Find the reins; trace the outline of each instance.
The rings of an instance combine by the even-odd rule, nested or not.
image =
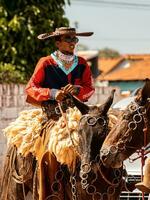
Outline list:
[[[66,125],[66,128],[70,139],[75,149],[76,149],[73,139],[72,139],[70,131],[68,125],[67,117],[65,112],[63,112],[62,108],[60,103],[58,103],[58,106],[59,108],[63,118]]]
[[[143,118],[144,126],[143,130],[144,136],[144,144],[142,145],[146,146],[147,142],[147,135],[148,125],[148,121],[146,115],[146,111],[145,107],[143,110],[143,106],[139,106],[135,103],[129,107],[129,110],[132,111],[138,111],[136,112],[138,113],[133,115],[133,120],[130,122],[129,122],[127,131],[125,133],[123,138],[118,140],[117,146],[116,148],[121,152],[123,150],[127,148],[131,148],[132,149],[137,148],[132,146],[126,145],[126,143],[131,141],[132,139],[131,131],[135,131],[136,130],[138,125],[142,120]],[[121,147],[121,148],[119,147],[120,145]],[[131,107],[133,106],[134,108]],[[130,140],[129,138],[130,136]]]

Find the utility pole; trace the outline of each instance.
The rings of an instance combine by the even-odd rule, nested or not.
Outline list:
[[[76,21],[75,20],[74,25],[77,30],[79,28],[79,24],[78,21]]]

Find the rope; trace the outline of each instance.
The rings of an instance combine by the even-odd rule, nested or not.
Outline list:
[[[62,104],[58,103],[59,108],[63,118],[64,118],[64,121],[66,125],[66,127],[69,137],[70,138],[72,143],[75,149],[75,145],[73,140],[71,136],[70,129],[69,131],[68,123],[66,115],[66,113],[64,113],[61,107],[61,105]]]
[[[11,152],[10,154],[9,163],[9,170],[10,170],[7,184],[6,189],[5,195],[4,196],[4,200],[7,200],[8,195],[8,191],[11,179],[12,173],[12,169],[13,171],[12,166],[14,165],[16,156],[16,148],[14,147]],[[5,176],[4,174],[4,178],[7,178]]]

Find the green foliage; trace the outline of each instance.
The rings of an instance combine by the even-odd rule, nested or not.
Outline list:
[[[65,0],[29,0],[31,1],[25,0],[0,0],[0,62],[7,63],[11,63],[15,68],[15,70],[19,71],[25,75],[27,80],[31,75],[39,58],[47,55],[54,50],[54,42],[51,38],[43,41],[38,40],[37,37],[40,34],[46,32],[52,32],[56,27],[65,26],[69,24],[68,20],[64,16],[64,12]],[[69,4],[69,1],[66,2]]]
[[[117,51],[113,49],[107,48],[103,48],[105,49],[101,49],[99,52],[99,57],[102,58],[115,58],[120,57],[120,53]]]
[[[21,71],[16,70],[16,66],[13,65],[8,63],[9,64],[4,63],[6,64],[0,63],[0,84],[5,83],[3,82],[8,83],[23,83],[27,82],[25,80],[24,73],[19,72]]]

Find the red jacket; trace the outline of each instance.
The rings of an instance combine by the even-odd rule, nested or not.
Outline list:
[[[51,89],[60,89],[66,85],[70,83],[70,84],[77,85],[80,87],[79,93],[77,96],[81,101],[85,101],[89,99],[92,94],[94,93],[94,89],[92,85],[92,78],[90,68],[87,63],[83,58],[79,57],[78,58],[78,63],[76,67],[67,75],[59,68],[57,64],[51,56],[46,56],[48,57],[42,57],[37,64],[33,74],[26,87],[26,91],[27,95],[35,100],[35,101],[40,102],[45,101],[51,99]]]

